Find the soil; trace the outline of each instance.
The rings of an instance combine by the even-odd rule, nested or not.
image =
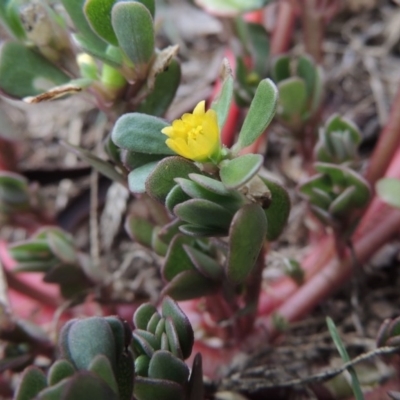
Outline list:
[[[144,212],[124,190],[108,183],[86,169],[86,165],[59,143],[62,139],[102,153],[100,144],[112,126],[94,107],[85,95],[78,95],[64,100],[36,105],[1,99],[0,106],[15,122],[21,172],[31,178],[31,184],[40,186],[39,192],[46,210],[74,235],[76,245],[81,250],[93,254],[93,242],[88,222],[89,216],[97,213],[90,205],[90,190],[98,186],[100,203],[97,245],[101,248],[97,255],[102,265],[107,267],[112,282],[111,297],[113,301],[156,300],[160,290],[159,258],[127,237],[122,223],[127,212]],[[343,363],[326,327],[326,315],[334,320],[351,358],[374,351],[377,332],[383,320],[400,316],[400,274],[400,242],[395,240],[387,245],[356,274],[349,283],[331,298],[324,301],[307,319],[289,326],[275,345],[267,344],[255,353],[238,357],[225,373],[225,377],[217,382],[208,382],[207,387],[219,399],[240,399],[238,392],[248,399],[311,399],[352,398],[348,373],[322,383]],[[352,0],[326,27],[323,65],[326,84],[325,103],[322,120],[337,112],[358,124],[363,136],[361,150],[364,165],[388,116],[391,102],[400,81],[400,7],[390,0],[371,1]],[[183,78],[176,99],[165,117],[170,120],[193,108],[197,102],[210,96],[220,68],[225,46],[229,40],[228,22],[212,17],[184,1],[168,1],[169,9],[161,7],[160,16],[163,20],[158,36],[160,46],[178,43],[180,47],[179,57],[182,63]],[[290,188],[293,207],[287,228],[266,261],[264,277],[266,286],[282,275],[282,256],[300,258],[307,244],[307,231],[314,222],[304,218],[305,204],[296,194],[295,187],[304,173],[298,169],[298,161],[292,152],[293,144],[277,125],[271,131],[266,160],[267,169]],[[387,390],[400,389],[395,377],[400,375],[393,358],[372,357],[357,366],[365,385],[379,386],[389,382],[392,386],[375,398],[388,399]],[[11,242],[26,238],[26,232],[1,226],[0,236]],[[300,54],[304,52],[299,25],[291,53]],[[71,178],[71,171],[83,171],[80,178]],[[49,171],[59,170],[58,178],[53,179]]]

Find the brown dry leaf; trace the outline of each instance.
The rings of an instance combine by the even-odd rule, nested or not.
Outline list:
[[[54,100],[68,95],[77,93],[82,91],[82,87],[78,85],[69,83],[64,85],[54,87],[46,92],[40,94],[36,96],[24,97],[23,101],[30,104],[35,104],[43,102],[48,101]]]

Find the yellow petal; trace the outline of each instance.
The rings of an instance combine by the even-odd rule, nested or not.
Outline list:
[[[196,105],[196,106],[193,112],[193,115],[203,115],[205,112],[205,102],[204,100],[200,102]]]
[[[172,150],[183,157],[190,159],[193,159],[192,156],[193,155],[191,149],[189,148],[184,140],[180,138],[176,138],[178,139],[167,139],[166,141],[166,145]]]

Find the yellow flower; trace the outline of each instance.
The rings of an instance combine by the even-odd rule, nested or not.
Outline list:
[[[210,161],[219,162],[221,146],[220,143],[220,135],[216,112],[210,109],[205,113],[205,101],[201,101],[195,108],[192,114],[187,113],[183,115],[181,119],[173,121],[172,125],[162,129],[162,133],[168,136],[166,143],[169,148],[178,154],[189,159],[200,162],[206,162]]]

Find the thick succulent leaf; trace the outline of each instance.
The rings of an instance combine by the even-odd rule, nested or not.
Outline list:
[[[169,244],[172,240],[175,235],[180,232],[178,227],[182,225],[182,221],[178,220],[180,219],[175,219],[170,222],[162,227],[162,228],[158,233],[158,234],[160,238],[164,243]]]
[[[258,86],[254,97],[252,101],[247,115],[240,131],[237,145],[240,149],[250,145],[257,140],[257,139],[265,130],[271,121],[275,113],[278,97],[278,91],[274,83],[269,79],[263,79]]]
[[[176,302],[171,299],[170,297],[166,296],[162,303],[162,316],[165,318],[170,317],[173,322],[179,337],[179,341],[181,345],[183,356],[184,359],[188,358],[191,353],[194,341],[194,335],[193,330],[190,323],[188,319]]]
[[[190,198],[183,190],[180,185],[175,185],[169,192],[165,200],[165,205],[168,211],[172,214],[173,214],[173,210],[175,206],[186,201],[190,199]]]
[[[84,6],[85,0],[60,0],[69,15],[81,37],[91,44],[91,48],[94,48],[96,52],[102,53],[105,52],[106,47],[106,43],[96,34],[92,30],[85,15],[83,10]]]
[[[157,399],[168,400],[185,400],[185,395],[184,390],[182,386],[174,382],[165,380],[140,377],[136,377],[135,382],[134,395],[137,400],[153,400]]]
[[[278,111],[279,115],[286,120],[291,123],[296,123],[300,121],[302,115],[305,111],[307,106],[307,93],[305,81],[297,77],[292,77],[278,83],[279,95],[279,100],[278,102],[279,106]]]
[[[242,207],[235,215],[232,221],[229,233],[229,250],[226,265],[226,273],[229,279],[235,283],[243,283],[253,269],[254,265],[264,243],[267,232],[267,219],[263,210],[259,205],[253,203]]]
[[[180,232],[186,235],[194,238],[207,237],[216,237],[225,236],[227,235],[227,231],[226,229],[202,226],[189,224],[182,224],[179,228]]]
[[[128,170],[133,170],[140,167],[153,162],[158,161],[165,157],[165,155],[159,154],[154,154],[140,153],[124,150],[123,149],[121,156],[121,160],[122,162]]]
[[[152,223],[150,223],[147,219],[139,217],[135,215],[131,215],[127,217],[125,224],[125,229],[128,234],[132,239],[141,244],[149,248],[151,247],[152,237],[154,227]]]
[[[261,178],[267,186],[271,193],[271,202],[268,208],[264,209],[265,214],[267,218],[267,239],[270,241],[276,240],[278,238],[285,226],[290,212],[291,205],[289,196],[286,190],[280,185],[272,181],[265,178]]]
[[[119,400],[119,396],[104,382],[104,380],[91,373],[82,370],[67,381],[68,383],[63,391],[62,399],[86,400],[88,399],[105,400]]]
[[[198,250],[191,246],[183,244],[184,250],[197,270],[199,272],[206,277],[214,281],[219,282],[223,278],[224,272],[222,267],[212,258],[203,252]]]
[[[244,184],[252,179],[257,173],[261,167],[263,162],[263,156],[259,154],[247,154],[230,160],[224,161],[221,167],[220,172],[220,177],[222,182],[226,187],[230,189],[234,189],[244,185]]]
[[[112,164],[98,157],[92,153],[78,146],[76,146],[66,142],[62,142],[63,145],[71,151],[76,154],[82,159],[99,172],[113,181],[118,182],[124,185],[126,180],[124,176],[118,172]]]
[[[71,80],[66,74],[52,64],[43,56],[20,43],[14,42],[5,42],[0,49],[0,89],[10,96],[20,98],[37,95],[53,87],[67,83]]]
[[[193,173],[188,175],[190,179],[209,191],[217,194],[223,196],[229,196],[232,192],[231,190],[227,189],[223,183],[217,180],[204,175],[202,175]]]
[[[400,208],[400,180],[395,178],[383,178],[377,182],[376,187],[376,191],[379,197],[386,203],[396,208]]]
[[[3,1],[0,5],[0,21],[4,24],[3,27],[7,29],[11,35],[18,39],[22,41],[26,40],[26,33],[22,24],[19,9],[20,3],[16,1]]]
[[[335,198],[330,205],[328,210],[331,215],[336,216],[343,216],[347,214],[352,207],[356,193],[355,193],[357,189],[353,186],[349,186]]]
[[[147,377],[148,375],[148,369],[150,361],[150,358],[146,355],[143,354],[135,358],[135,374],[138,376]]]
[[[360,132],[357,126],[351,121],[337,114],[331,116],[327,122],[325,126],[325,131],[329,134],[336,132],[349,132],[351,140],[355,145],[359,145],[361,143],[362,137]]]
[[[248,0],[244,1],[240,0],[196,0],[197,4],[208,12],[214,15],[221,16],[235,16],[245,12],[260,9],[266,5],[270,0]]]
[[[46,261],[53,260],[54,256],[46,240],[36,239],[24,241],[9,246],[9,250],[11,255],[17,262],[21,263],[25,261]]]
[[[174,179],[180,177],[186,178],[191,173],[200,173],[199,169],[190,161],[178,156],[174,156],[172,157],[168,157],[159,162],[155,170],[151,173],[146,182],[146,192],[153,198],[161,202],[165,202],[166,197],[170,191],[176,184]]]
[[[17,391],[14,397],[15,400],[30,400],[36,397],[41,391],[47,387],[47,383],[46,378],[44,374],[41,370],[36,367],[31,366],[26,369],[23,374],[21,382],[18,387]]]
[[[274,81],[278,83],[279,82],[288,78],[291,76],[290,67],[290,57],[286,55],[283,55],[274,60],[272,68],[272,74]]]
[[[216,291],[219,285],[207,278],[196,270],[189,270],[181,272],[178,274],[166,284],[162,292],[163,295],[167,295],[178,301],[188,300],[208,295]]]
[[[159,313],[154,313],[150,319],[145,330],[151,333],[155,334],[157,326],[161,319],[161,317]]]
[[[188,388],[188,400],[203,400],[205,396],[204,389],[203,379],[202,362],[202,358],[200,353],[197,353],[194,358]]]
[[[185,363],[181,360],[169,352],[164,350],[160,350],[155,352],[152,358],[151,358],[148,370],[148,378],[163,379],[175,382],[181,385],[186,384],[189,376],[189,369]]]
[[[267,75],[269,67],[270,47],[268,34],[266,30],[262,24],[254,23],[247,23],[247,30],[250,43],[250,50],[252,57],[254,61],[254,69],[261,79]]]
[[[73,34],[72,37],[77,46],[84,52],[99,60],[112,67],[117,68],[121,67],[123,62],[123,58],[122,51],[118,48],[110,45],[103,50],[103,46],[100,48],[96,47],[92,40],[81,34]],[[107,45],[103,42],[105,47]],[[112,47],[112,49],[109,48]]]
[[[47,381],[49,386],[52,386],[56,384],[62,380],[71,376],[75,373],[75,370],[72,364],[68,361],[64,359],[60,359],[55,362],[50,368],[47,377]]]
[[[308,98],[312,98],[315,88],[317,77],[317,73],[316,66],[313,61],[309,56],[305,55],[298,58],[297,64],[297,75],[304,80],[306,88],[307,96]]]
[[[181,80],[181,70],[179,62],[175,59],[172,60],[167,68],[156,76],[153,89],[150,93],[139,105],[137,109],[138,113],[143,113],[161,117],[164,115],[174,98]]]
[[[116,380],[110,363],[108,359],[103,355],[98,355],[93,359],[88,368],[88,370],[92,372],[98,376],[116,393],[118,393],[118,388]]]
[[[60,335],[60,345],[63,355],[78,369],[87,369],[91,362],[97,355],[102,354],[106,356],[115,370],[116,364],[116,351],[114,337],[111,328],[104,318],[97,317],[92,317],[84,319],[74,320],[65,326],[66,332]]]
[[[163,120],[154,116],[138,113],[127,113],[120,117],[114,126],[112,133],[112,139],[117,146],[130,151],[141,153],[171,155],[175,153],[165,145],[166,136],[161,133],[161,130],[169,125]]]
[[[133,333],[134,340],[139,336],[142,338],[155,350],[159,349],[160,345],[160,341],[158,337],[154,334],[145,330],[139,329],[135,329]]]
[[[224,207],[208,200],[200,199],[191,199],[183,203],[178,204],[174,209],[174,214],[182,220],[191,224],[212,228],[220,229],[221,230],[228,229],[232,218],[233,214]]]
[[[71,244],[70,236],[65,233],[56,229],[47,231],[47,238],[49,246],[52,251],[57,257],[59,259],[64,262],[68,264],[73,264],[77,262],[77,254],[74,248]]]
[[[140,335],[139,335],[134,332],[133,331],[132,338],[133,336],[132,344],[133,342],[134,350],[135,354],[144,354],[151,358],[155,350],[154,347],[149,344],[147,340]]]
[[[120,46],[134,64],[135,70],[139,77],[144,77],[148,66],[153,56],[154,52],[155,39],[154,35],[153,20],[149,10],[142,4],[138,2],[117,2],[112,9],[112,25]]]
[[[193,244],[193,239],[188,237],[181,234],[177,234],[172,240],[170,244],[166,255],[164,261],[162,268],[162,274],[163,278],[167,281],[171,281],[175,276],[184,271],[193,270],[194,268],[193,264],[190,258],[184,249],[182,245],[189,244]]]
[[[109,43],[115,46],[118,46],[118,40],[115,34],[111,21],[111,12],[115,2],[115,0],[86,0],[84,7],[84,12],[87,19],[90,25],[94,32],[104,40]]]
[[[336,185],[346,188],[353,185],[356,189],[352,198],[354,207],[361,207],[365,205],[368,201],[371,195],[369,184],[361,175],[350,169],[346,167],[324,163],[315,163],[315,167],[318,172],[325,173],[331,178],[333,186]]]
[[[181,345],[179,340],[179,336],[173,321],[171,317],[167,317],[165,321],[165,332],[167,336],[168,340],[168,345],[172,354],[181,359],[183,359],[183,355]]]
[[[222,82],[220,92],[216,98],[211,105],[211,109],[212,109],[217,113],[217,117],[219,128],[222,129],[225,124],[233,97],[234,81],[231,68],[227,59],[224,59],[223,64],[223,68],[221,76]]]
[[[150,175],[156,168],[159,162],[160,161],[154,161],[139,167],[131,171],[128,175],[128,182],[129,190],[133,193],[145,193],[146,189],[145,184],[147,179]]]
[[[133,321],[136,328],[139,329],[145,330],[151,318],[155,313],[158,314],[157,310],[155,306],[149,303],[145,303],[141,305],[140,305],[135,312],[133,317]]]

